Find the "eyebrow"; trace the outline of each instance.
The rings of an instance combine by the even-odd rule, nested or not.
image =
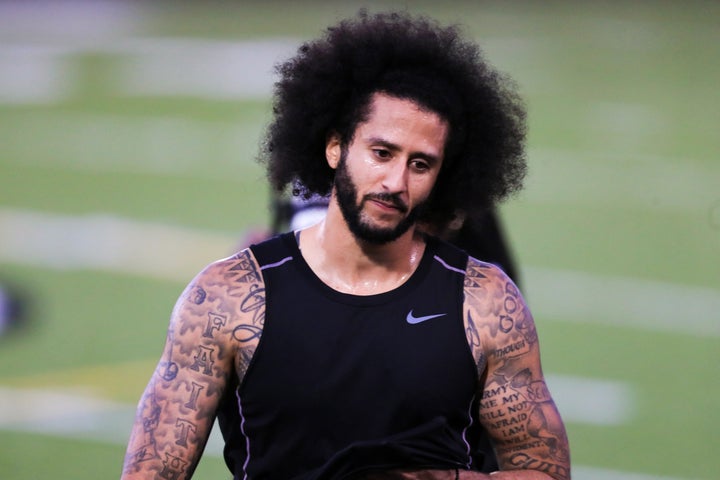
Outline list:
[[[400,146],[394,143],[380,137],[371,137],[367,140],[370,145],[380,145],[392,151],[397,151],[402,150]],[[435,155],[423,152],[411,152],[409,156],[411,158],[418,158],[426,161],[432,164],[439,162],[439,157]]]

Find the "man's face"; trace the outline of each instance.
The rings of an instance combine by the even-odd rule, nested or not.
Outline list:
[[[420,107],[414,102],[378,93],[371,98],[371,106],[368,120],[358,125],[352,140],[346,148],[342,148],[337,138],[328,142],[329,161],[336,169],[334,190],[339,207],[350,230],[356,237],[369,243],[382,244],[398,239],[413,226],[420,210],[430,195],[441,167],[444,148],[448,133],[447,123],[438,115]]]

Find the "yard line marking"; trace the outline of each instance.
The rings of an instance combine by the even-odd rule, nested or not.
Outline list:
[[[148,222],[143,222],[107,215],[68,216],[0,208],[0,261],[60,269],[93,269],[139,275],[166,280],[187,282],[202,268],[213,260],[230,255],[239,238],[228,235]]]
[[[664,157],[657,155],[621,154],[568,150],[541,149],[535,148],[528,151],[532,173],[527,180],[525,189],[521,195],[524,202],[556,205],[600,205],[626,209],[630,207],[659,211],[699,214],[710,218],[712,208],[720,203],[717,187],[720,182],[720,164],[700,159]],[[608,194],[608,185],[612,185],[612,194]],[[569,183],[566,178],[573,178]]]
[[[115,96],[192,96],[200,98],[226,100],[257,100],[270,98],[275,80],[274,67],[276,63],[290,57],[302,42],[299,38],[279,37],[242,41],[177,38],[119,36],[104,38],[94,38],[90,41],[71,39],[64,42],[46,43],[33,42],[0,44],[0,69],[9,71],[13,75],[0,77],[0,103],[53,103],[71,98],[77,91],[73,87],[78,76],[79,62],[73,62],[73,55],[92,53],[112,54],[115,64],[113,82],[107,86]]]
[[[720,323],[717,316],[720,311],[720,291],[707,287],[693,287],[656,281],[566,271],[524,267],[523,275],[527,277],[526,297],[534,314],[545,318],[641,328],[650,330],[680,333],[703,337],[720,337]]]
[[[108,114],[43,112],[18,112],[9,117],[0,117],[0,150],[4,155],[3,162],[93,172],[158,174],[178,177],[226,178],[229,172],[235,172],[250,165],[260,168],[255,161],[263,127],[258,122],[221,120],[204,120],[170,116],[132,116]],[[107,148],[114,144],[125,145],[122,149]],[[33,141],[42,138],[42,142]]]
[[[547,374],[546,381],[563,419],[567,423],[578,423],[598,425],[621,425],[630,422],[635,413],[636,403],[636,392],[628,383],[613,380],[593,379],[577,376],[553,374]]]
[[[98,435],[110,439],[118,439],[116,422],[107,422],[108,417],[120,420],[128,432],[134,416],[134,409],[127,405],[99,397],[86,387],[78,388],[17,388],[0,386],[0,429],[18,430],[65,435]],[[547,381],[565,422],[594,425],[621,425],[631,422],[635,411],[635,392],[629,384],[618,381],[602,379],[592,379],[568,375],[552,374],[547,376]]]
[[[93,396],[75,389],[19,389],[0,387],[0,429],[14,431],[18,431],[111,441],[127,441],[135,412],[129,406]]]
[[[14,209],[0,209],[0,261],[61,269],[94,269],[140,275],[185,283],[209,262],[232,254],[240,238],[230,234],[207,232],[189,228],[137,221],[110,215],[69,216]],[[673,332],[696,336],[720,337],[720,324],[717,320],[717,313],[720,309],[720,291],[707,287],[693,287],[653,281],[540,268],[523,267],[528,286],[526,290],[528,301],[536,317],[642,328],[648,330]]]
[[[0,430],[34,433],[62,437],[104,442],[125,445],[129,437],[135,412],[133,407],[99,398],[82,391],[71,389],[21,389],[0,387]],[[603,469],[589,466],[573,465],[574,476],[586,480],[681,480],[670,477]],[[619,383],[553,375],[549,377],[550,386],[554,389],[566,382],[568,387],[578,381],[590,396],[607,391],[607,385],[615,385],[610,389],[615,389]],[[205,455],[222,458],[224,442],[216,424],[212,431],[205,450]],[[565,402],[560,408],[566,422],[576,422],[581,421],[561,409],[569,406]],[[589,422],[596,425],[597,418],[590,417]],[[622,386],[617,392],[628,392]],[[594,405],[586,405],[586,410],[592,409]]]
[[[676,477],[663,476],[641,473],[637,473],[591,467],[587,466],[577,466],[573,465],[572,470],[572,474],[574,478],[584,480],[680,480]]]
[[[263,176],[256,160],[263,127],[260,122],[233,120],[207,120],[186,118],[178,116],[135,116],[108,114],[24,111],[0,118],[0,150],[6,163],[11,163],[96,172],[124,172],[188,177],[225,178],[228,173],[251,167],[257,168],[258,177]],[[696,215],[713,224],[720,201],[716,186],[720,183],[720,165],[698,159],[545,149],[528,150],[532,170],[520,199],[531,204],[602,206],[623,209],[631,208]],[[125,145],[122,149],[107,148],[113,144]],[[613,194],[608,196],[607,185],[612,185]],[[571,176],[574,182],[564,181]]]

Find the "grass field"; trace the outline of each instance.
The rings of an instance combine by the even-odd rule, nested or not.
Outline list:
[[[0,283],[15,287],[29,298],[28,325],[0,336],[0,479],[58,478],[82,480],[118,477],[135,404],[158,356],[172,305],[187,281],[204,264],[231,253],[245,230],[268,222],[267,187],[255,157],[262,129],[268,120],[271,65],[340,16],[355,12],[360,2],[177,2],[170,4],[129,2],[61,3],[1,2],[0,16]],[[504,222],[521,267],[522,284],[538,324],[545,370],[567,423],[576,478],[595,480],[718,479],[720,328],[720,134],[720,4],[713,2],[409,2],[411,9],[464,25],[481,43],[490,62],[513,75],[529,105],[528,188],[502,208]],[[214,442],[194,478],[229,478]],[[402,3],[368,2],[372,10]]]

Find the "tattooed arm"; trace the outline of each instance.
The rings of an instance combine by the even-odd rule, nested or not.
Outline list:
[[[466,275],[464,313],[467,336],[477,364],[480,377],[480,420],[493,442],[501,471],[491,475],[493,479],[543,479],[570,480],[569,446],[563,423],[545,382],[541,368],[539,344],[534,322],[525,302],[515,285],[503,272],[494,266],[470,258]]]
[[[232,375],[242,378],[259,339],[264,319],[264,291],[259,270],[249,251],[243,251],[233,257],[214,263],[201,272],[188,286],[180,297],[172,313],[163,354],[140,400],[126,454],[122,479],[162,479],[181,480],[191,478],[201,456],[213,424],[218,406]]]

